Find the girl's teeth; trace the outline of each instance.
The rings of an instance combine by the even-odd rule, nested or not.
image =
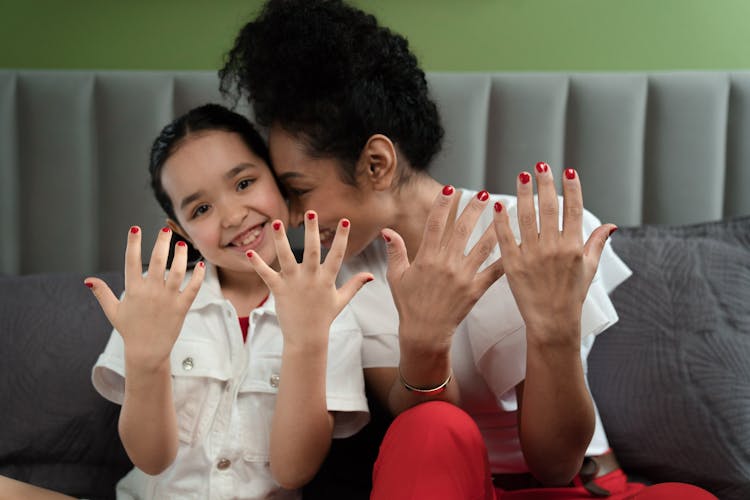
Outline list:
[[[255,240],[259,236],[261,232],[261,228],[256,228],[255,230],[251,231],[241,240],[234,243],[238,246],[244,246],[249,244]]]

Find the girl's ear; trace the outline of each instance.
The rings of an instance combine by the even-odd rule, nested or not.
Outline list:
[[[358,161],[357,170],[360,183],[365,183],[372,187],[375,191],[390,189],[396,176],[398,164],[398,158],[396,149],[392,142],[387,136],[380,134],[375,134],[369,138],[367,142],[363,148]]]
[[[186,232],[182,229],[178,222],[175,221],[170,218],[166,218],[166,223],[169,228],[183,239],[188,242],[192,244],[192,240],[188,236]]]

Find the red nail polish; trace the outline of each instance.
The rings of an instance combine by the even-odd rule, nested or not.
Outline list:
[[[163,230],[161,231],[166,233],[170,231],[169,227],[164,227],[161,229]]]
[[[449,185],[445,185],[442,191],[443,195],[448,196],[452,195],[454,191],[454,190],[453,186]]]
[[[313,212],[309,212],[307,215],[308,220],[312,220],[315,219],[315,213]]]
[[[545,162],[538,162],[536,165],[536,169],[539,173],[543,173],[548,171],[549,167]]]
[[[89,282],[84,282],[85,286],[86,286],[91,289],[94,286],[93,283]]]
[[[610,236],[618,230],[618,227],[613,227],[609,232],[609,236]]]
[[[137,234],[139,232],[139,228],[135,226],[132,226],[130,229],[130,233],[135,234]]]
[[[570,180],[574,179],[576,176],[576,171],[573,169],[566,169],[565,172],[565,177]]]
[[[252,251],[248,251],[247,253],[246,251],[246,256],[249,258],[253,258],[254,254],[254,252]]]
[[[485,201],[489,198],[489,193],[485,190],[483,190],[478,193],[477,192],[477,197],[480,201],[484,202]]]
[[[278,231],[280,229],[281,225],[282,224],[278,221],[274,221],[272,225],[274,230]]]
[[[387,242],[390,242],[391,240],[391,238],[385,234],[382,234],[383,239]]]
[[[494,210],[499,213],[500,212],[502,211],[503,207],[501,203],[499,202],[495,202],[494,206]]]
[[[530,182],[531,178],[530,174],[529,174],[526,172],[521,172],[519,175],[519,179],[522,184],[527,184]]]
[[[187,244],[183,241],[178,241],[177,246],[181,247],[185,247],[186,245]]]
[[[201,268],[205,268],[205,263],[203,261],[199,261],[197,265]]]
[[[345,219],[343,219],[341,223],[343,228],[348,228],[350,224],[349,220]]]
[[[375,279],[371,277],[367,277],[369,278],[366,278],[365,283],[368,283],[374,280]]]

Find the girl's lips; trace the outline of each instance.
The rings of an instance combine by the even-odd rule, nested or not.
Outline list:
[[[242,252],[256,248],[262,243],[265,232],[265,223],[263,223],[252,227],[236,236],[227,246]]]

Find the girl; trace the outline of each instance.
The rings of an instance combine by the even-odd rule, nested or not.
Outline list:
[[[534,202],[532,174],[521,171],[516,184],[517,198],[442,186],[426,172],[431,160],[439,150],[443,133],[435,103],[430,99],[424,74],[404,38],[379,25],[374,17],[336,0],[269,0],[257,18],[242,28],[220,74],[224,92],[235,90],[250,101],[259,123],[269,127],[269,145],[275,170],[290,195],[291,222],[300,223],[306,209],[319,210],[322,244],[330,244],[337,220],[345,214],[353,222],[344,272],[350,276],[368,269],[382,280],[353,298],[352,307],[364,334],[363,361],[367,383],[397,417],[384,441],[375,468],[372,498],[586,498],[596,494],[627,498],[644,486],[628,483],[610,451],[585,382],[585,359],[595,336],[618,319],[607,294],[630,274],[605,241],[617,227],[600,222],[583,209],[580,182],[575,170],[565,169],[562,201],[557,198],[552,169],[542,161],[534,167],[539,202]],[[442,403],[414,404],[437,399],[459,403],[472,417]],[[670,494],[684,498],[694,488],[676,484]]]
[[[150,165],[152,188],[169,219],[157,238],[146,274],[141,274],[141,231],[134,225],[128,235],[125,271],[125,295],[119,301],[104,282],[93,277],[86,280],[115,330],[93,370],[93,384],[103,396],[122,405],[118,428],[126,451],[136,467],[118,485],[118,498],[244,498],[298,498],[297,490],[315,474],[329,448],[331,438],[354,434],[368,419],[361,375],[360,332],[345,304],[372,275],[362,272],[337,290],[335,283],[350,228],[346,218],[337,223],[330,253],[321,265],[316,213],[306,213],[306,247],[303,263],[297,264],[284,234],[289,211],[271,171],[264,142],[246,119],[215,104],[193,109],[164,128],[152,147]],[[186,271],[188,241],[203,258],[190,273]],[[173,233],[184,239],[176,243],[171,268],[165,272]]]

